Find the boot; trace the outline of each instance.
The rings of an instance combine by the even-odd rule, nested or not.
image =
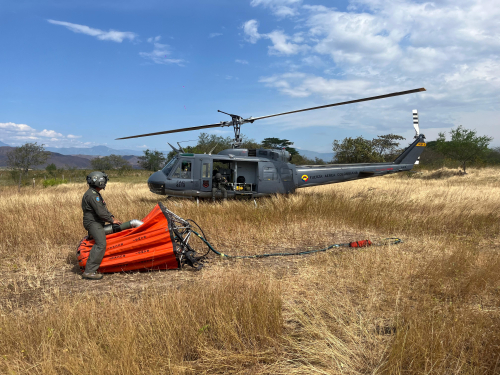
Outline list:
[[[82,279],[97,280],[99,280],[103,278],[103,275],[99,273],[95,272],[94,273],[90,273],[84,272],[82,275]]]

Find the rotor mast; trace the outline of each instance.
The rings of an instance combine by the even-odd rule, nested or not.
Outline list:
[[[242,118],[241,116],[227,113],[220,110],[217,111],[219,112],[231,116],[232,120],[232,123],[234,131],[234,137],[232,145],[232,148],[236,149],[240,147],[242,143],[242,139],[240,133],[241,129],[241,125],[248,122],[252,122],[254,121],[249,121]]]

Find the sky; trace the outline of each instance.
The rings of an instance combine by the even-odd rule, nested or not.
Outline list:
[[[298,149],[331,153],[333,139],[362,136],[368,139],[387,133],[401,134],[409,141],[413,139],[412,110],[418,109],[421,131],[429,141],[459,125],[493,137],[492,146],[500,146],[500,2],[496,0],[411,1],[403,0],[316,1],[312,0],[193,0],[175,1],[147,0],[74,0],[0,0],[0,141],[14,146],[34,141],[50,147],[88,147],[103,145],[118,149],[169,149],[167,142],[194,146],[200,131],[196,131],[117,141],[118,137],[217,123],[231,119],[217,110],[248,118],[424,87],[427,92],[266,119],[242,126],[242,134],[259,142],[268,137],[290,139]],[[232,137],[232,127],[204,131]]]

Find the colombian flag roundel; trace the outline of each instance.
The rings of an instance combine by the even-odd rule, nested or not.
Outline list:
[[[304,182],[307,182],[309,179],[310,178],[306,175],[302,175],[302,177],[301,177]]]

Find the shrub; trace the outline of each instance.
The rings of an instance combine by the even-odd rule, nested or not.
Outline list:
[[[43,186],[46,187],[50,186],[54,186],[62,184],[68,183],[68,180],[64,179],[65,180],[61,179],[53,178],[52,179],[48,179],[43,181]]]

